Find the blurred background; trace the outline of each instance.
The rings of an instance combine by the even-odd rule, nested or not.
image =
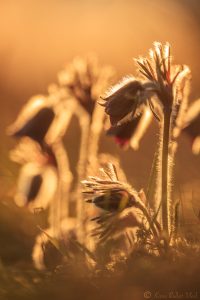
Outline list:
[[[175,63],[183,63],[189,65],[192,71],[191,101],[196,99],[200,96],[199,77],[200,62],[199,58],[200,48],[200,2],[196,0],[75,0],[0,0],[0,98],[1,104],[0,131],[1,143],[0,174],[1,196],[0,221],[0,243],[4,245],[0,251],[0,258],[8,263],[17,262],[21,257],[30,259],[30,253],[36,231],[36,223],[34,217],[24,209],[17,208],[12,200],[17,171],[16,166],[9,161],[8,154],[13,144],[12,140],[6,136],[5,131],[7,126],[14,121],[23,104],[33,95],[47,92],[47,88],[50,83],[57,82],[57,73],[77,55],[84,55],[90,52],[96,52],[102,64],[110,64],[116,69],[118,77],[135,72],[135,66],[132,58],[141,55],[146,55],[153,41],[169,42],[172,46]],[[116,155],[120,158],[129,180],[138,190],[147,184],[153,152],[157,146],[157,127],[154,123],[142,142],[140,151],[136,152],[129,150],[125,153],[115,146],[111,138],[102,136],[101,151],[108,151]],[[182,196],[185,201],[186,209],[192,220],[193,210],[198,212],[200,191],[199,182],[200,157],[192,155],[190,141],[181,136],[179,149],[177,155],[177,163],[174,176],[175,190],[181,189]],[[74,121],[65,138],[73,170],[77,159],[78,145],[74,141],[74,131],[78,129]]]

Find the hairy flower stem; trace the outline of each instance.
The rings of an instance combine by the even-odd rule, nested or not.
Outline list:
[[[80,146],[79,159],[77,168],[78,178],[78,189],[77,210],[77,215],[79,230],[79,239],[82,243],[85,239],[86,230],[85,225],[85,208],[82,194],[81,185],[80,186],[81,180],[82,180],[87,177],[87,171],[88,153],[88,149],[90,134],[90,117],[86,111],[80,106],[80,107],[77,111],[77,113],[81,130],[81,139]]]
[[[70,170],[70,166],[68,156],[63,144],[62,141],[58,141],[54,147],[56,155],[57,164],[58,164],[59,175],[60,195],[60,202],[61,200],[60,206],[60,210],[61,208],[59,219],[60,217],[60,221],[65,218],[69,217],[69,197],[70,189],[73,178],[73,176]]]
[[[162,218],[163,228],[164,234],[167,241],[169,238],[169,152],[170,132],[170,126],[171,112],[169,109],[165,109],[164,114],[163,138],[162,145],[162,163],[161,161],[162,167],[162,214]]]
[[[73,177],[73,176],[70,170],[68,156],[66,152],[63,144],[62,141],[57,141],[56,143],[52,145],[52,150],[55,156],[57,164],[58,172],[58,185],[56,195],[52,202],[51,201],[49,212],[49,219],[48,217],[49,222],[55,233],[60,230],[61,221],[65,218],[69,217],[69,196],[70,188]]]
[[[93,114],[90,126],[90,138],[88,148],[88,161],[87,172],[87,176],[93,174],[98,170],[99,166],[98,158],[99,142],[101,134],[103,130],[104,121],[105,117],[104,112],[101,106],[97,103],[96,103]]]
[[[150,173],[149,179],[146,192],[146,196],[149,207],[151,207],[156,211],[158,208],[159,204],[157,198],[158,197],[157,192],[157,188],[158,182],[157,184],[158,178],[158,168],[160,157],[160,152],[157,148],[154,154],[153,160]]]

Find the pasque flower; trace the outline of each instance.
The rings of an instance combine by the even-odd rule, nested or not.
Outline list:
[[[84,193],[86,198],[86,202],[91,203],[100,208],[104,211],[104,213],[92,219],[94,221],[100,226],[93,231],[94,235],[98,235],[101,239],[105,239],[113,230],[116,231],[125,229],[127,227],[139,227],[144,225],[142,219],[144,218],[149,225],[146,225],[151,227],[151,231],[156,235],[157,233],[153,223],[151,219],[150,213],[146,207],[139,193],[132,188],[128,183],[119,181],[116,169],[112,164],[110,164],[107,171],[103,169],[104,174],[108,175],[104,178],[90,177],[82,182],[85,187]]]
[[[152,114],[150,110],[146,106],[142,111],[140,115],[139,115],[129,122],[124,123],[121,125],[115,126],[111,126],[107,131],[107,135],[113,136],[117,144],[124,149],[129,147],[129,144],[136,151],[139,147],[139,143],[150,124],[152,119]]]
[[[45,209],[53,199],[55,195],[57,189],[58,181],[58,175],[57,164],[55,156],[50,147],[46,146],[45,151],[34,141],[27,137],[21,139],[17,146],[12,150],[10,156],[12,160],[22,165],[19,175],[17,184],[17,188],[15,196],[15,201],[18,206],[27,206],[31,211],[35,208],[41,207]]]
[[[188,67],[183,65],[172,65],[171,51],[170,46],[167,42],[165,45],[155,42],[153,50],[150,50],[150,58],[138,58],[136,61],[139,66],[139,70],[143,77],[154,85],[154,99],[149,99],[148,103],[155,117],[157,117],[154,107],[153,100],[160,108],[161,116],[161,120],[158,118],[161,122],[161,126],[162,146],[160,155],[161,159],[161,192],[162,214],[162,221],[164,236],[166,237],[165,246],[168,244],[170,235],[172,231],[171,225],[173,222],[170,212],[171,198],[170,191],[170,159],[169,161],[170,143],[173,136],[172,133],[176,123],[177,113],[182,111],[181,107],[186,101],[187,95],[186,91],[187,85],[190,75],[190,71]]]
[[[149,96],[151,86],[136,79],[132,76],[124,78],[121,82],[112,87],[105,95],[101,97],[103,101],[99,104],[105,107],[105,112],[109,115],[111,124],[113,126],[120,125],[128,121],[132,120],[134,116],[138,114],[138,109],[141,105],[145,103],[145,102]]]
[[[112,188],[112,189],[105,192],[106,191],[103,191],[98,195],[92,199],[87,200],[88,203],[92,203],[96,205],[98,207],[107,211],[120,211],[126,208],[133,206],[134,202],[134,198],[125,190],[116,188]]]
[[[46,96],[41,95],[37,95],[28,100],[20,112],[16,120],[7,130],[8,134],[19,139],[23,137],[28,137],[39,143],[41,147],[47,147],[44,145],[54,143],[61,139],[65,132],[73,111],[76,105],[75,101],[71,100],[65,89],[61,88],[56,85],[51,85],[49,88],[49,94]]]
[[[189,74],[189,70],[187,66],[171,66],[171,57],[169,44],[163,45],[159,43],[154,43],[154,50],[150,50],[150,58],[140,58],[135,60],[139,66],[139,71],[144,78],[144,80],[131,76],[125,77],[122,81],[111,88],[105,95],[101,97],[104,101],[99,103],[105,107],[105,112],[110,116],[111,125],[120,125],[125,122],[133,119],[140,111],[141,105],[148,102],[154,114],[155,114],[151,98],[154,97],[161,105],[163,109],[172,109],[173,101],[180,101],[179,96],[179,87],[184,79]]]
[[[38,142],[41,146],[43,144],[45,136],[53,121],[55,116],[55,113],[52,106],[48,106],[47,98],[39,95],[31,98],[20,113],[17,119],[8,129],[8,134],[18,138],[22,137],[27,136]]]
[[[176,66],[171,63],[171,58],[170,47],[168,43],[164,45],[156,42],[153,50],[150,50],[150,58],[142,58],[136,59],[137,64],[139,67],[139,71],[143,79],[130,77],[115,87],[103,98],[104,102],[100,104],[105,107],[105,111],[110,118],[111,125],[116,126],[121,125],[138,117],[142,110],[143,104],[148,104],[153,114],[160,124],[162,140],[161,155],[161,193],[163,230],[168,240],[170,230],[170,211],[169,204],[170,200],[169,159],[169,147],[172,137],[172,131],[176,123],[177,112],[182,112],[181,105],[186,102],[185,99],[187,96],[186,88],[190,73],[189,68],[182,65]],[[132,129],[130,125],[122,129],[129,129],[128,135]],[[157,113],[156,108],[158,107],[159,115]],[[117,127],[114,133],[117,132]]]
[[[68,90],[69,94],[78,100],[79,102],[91,116],[95,107],[95,103],[99,96],[108,85],[108,83],[112,78],[114,73],[113,69],[109,66],[100,66],[98,62],[97,57],[93,55],[88,55],[86,58],[76,57],[71,64],[67,65],[65,69],[58,74],[58,78],[60,85],[64,87]]]
[[[23,107],[16,120],[8,129],[8,134],[18,138],[18,146],[12,151],[11,158],[22,165],[18,179],[15,197],[15,201],[18,206],[28,206],[29,209],[33,210],[38,207],[47,208],[50,204],[49,216],[50,223],[53,215],[63,215],[68,213],[68,203],[66,203],[67,194],[69,190],[68,186],[71,184],[72,176],[69,168],[68,159],[65,149],[62,142],[62,138],[66,131],[73,112],[77,104],[75,100],[70,98],[65,89],[54,84],[49,87],[48,91],[48,95],[44,96],[39,95],[31,98]],[[60,206],[54,203],[62,202],[62,210],[58,210]]]
[[[98,161],[97,157],[100,137],[104,125],[105,117],[103,110],[98,104],[97,100],[98,100],[100,94],[109,86],[114,74],[113,69],[109,66],[101,66],[97,59],[97,57],[93,55],[88,55],[87,57],[83,58],[78,57],[73,60],[71,64],[67,65],[65,69],[58,74],[58,78],[60,86],[64,87],[68,93],[70,97],[76,100],[78,107],[75,112],[78,119],[81,131],[81,136],[79,154],[79,159],[77,165],[78,183],[84,178],[87,177],[87,172],[92,168],[96,168]],[[77,203],[77,216],[79,220],[79,235],[81,241],[83,239],[85,228],[84,218],[85,217],[82,194],[78,196]]]
[[[89,177],[88,180],[83,180],[82,183],[86,188],[83,193],[86,195],[87,202],[95,204],[98,207],[106,211],[110,211],[110,212],[123,210],[126,208],[136,205],[138,200],[137,192],[135,191],[126,183],[118,181],[117,176],[116,170],[112,164],[108,168],[108,173],[112,167],[113,175],[116,175],[116,177],[102,179],[98,177]]]

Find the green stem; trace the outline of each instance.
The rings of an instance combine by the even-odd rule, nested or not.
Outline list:
[[[164,121],[163,134],[162,155],[162,215],[163,229],[165,236],[168,241],[169,237],[169,152],[170,132],[170,125],[171,111],[169,110],[165,110],[164,113]]]

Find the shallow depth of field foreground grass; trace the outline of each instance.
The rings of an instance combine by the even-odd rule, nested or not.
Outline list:
[[[145,294],[150,295],[152,299],[160,298],[167,299],[181,297],[181,299],[199,299],[199,277],[200,273],[199,264],[199,253],[190,257],[183,257],[176,261],[152,258],[140,253],[134,254],[127,262],[123,259],[114,266],[110,266],[107,268],[96,268],[91,272],[84,263],[80,265],[74,262],[73,267],[68,264],[58,268],[53,273],[49,272],[39,272],[28,266],[19,265],[7,267],[1,266],[1,276],[0,291],[1,299],[80,299],[81,296],[85,299],[110,299],[111,297],[115,299],[146,299]]]

